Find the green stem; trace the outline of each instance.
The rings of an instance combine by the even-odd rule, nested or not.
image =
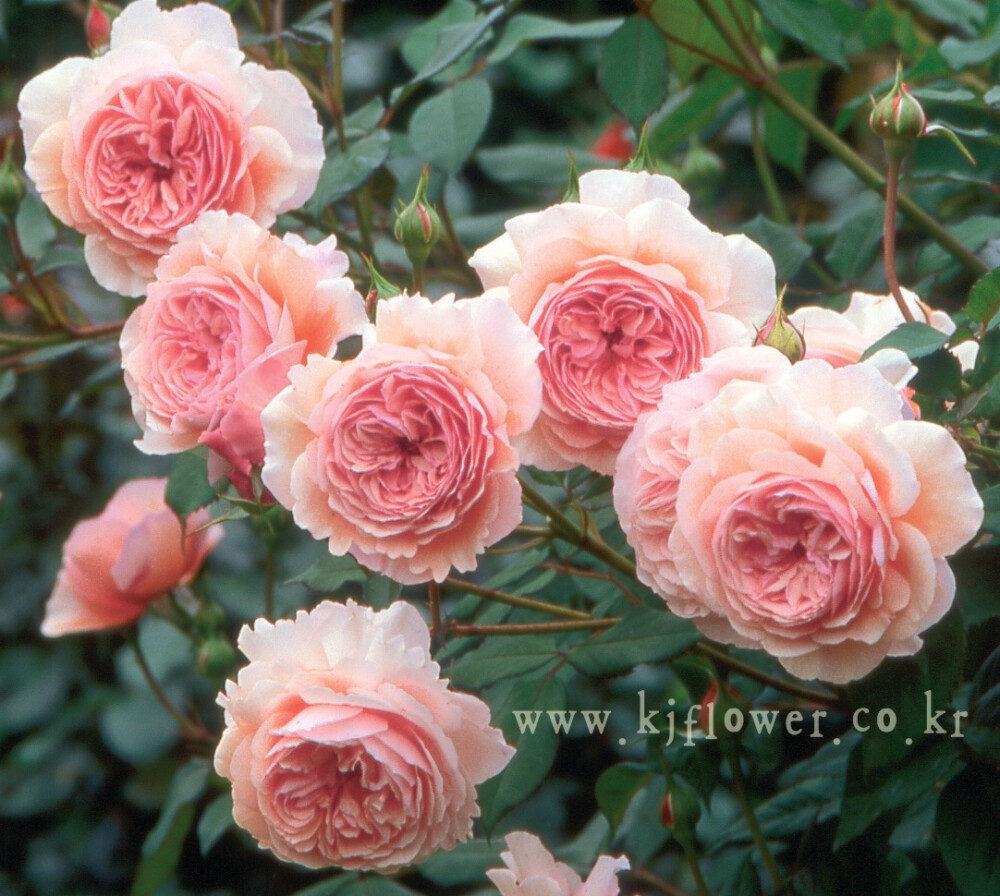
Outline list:
[[[544,614],[574,620],[591,620],[589,613],[538,600],[491,589],[474,583],[464,581],[454,577],[447,577],[443,583],[446,588],[458,590],[502,604],[527,609]]]
[[[773,883],[776,896],[780,896],[787,891],[787,883],[768,845],[765,837],[748,798],[745,781],[738,756],[733,757],[727,754],[726,759],[732,773],[734,793],[741,807],[753,840],[760,854],[766,869]]]
[[[621,620],[616,616],[602,619],[594,619],[536,623],[485,625],[473,625],[449,624],[447,631],[450,635],[463,636],[540,634],[600,630],[608,629]]]
[[[683,851],[688,865],[694,878],[697,889],[700,896],[711,896],[710,892],[703,877],[697,857],[693,849],[689,846],[684,846]]]
[[[787,694],[812,702],[833,707],[841,706],[841,702],[836,696],[809,688],[796,682],[778,678],[736,659],[717,647],[705,641],[698,641],[693,648],[699,654],[739,674]]]
[[[840,161],[868,187],[884,194],[886,180],[854,150],[788,92],[765,66],[760,65],[751,52],[744,46],[740,36],[710,0],[695,0],[698,6],[750,73],[746,83],[759,90],[803,129],[825,150]],[[988,272],[988,266],[958,240],[939,222],[906,196],[899,196],[898,209],[916,226],[933,239],[974,276],[980,276]],[[662,32],[663,28],[653,21]]]
[[[596,538],[590,533],[585,531],[527,482],[524,476],[519,474],[518,478],[525,498],[533,508],[547,517],[555,534],[567,541],[582,548],[592,555],[633,579],[637,578],[635,563],[614,550],[603,541]]]
[[[154,696],[161,705],[188,735],[202,739],[210,739],[208,733],[199,725],[182,713],[172,702],[166,694],[153,674],[142,652],[135,635],[131,633],[125,637],[133,653],[140,671]]]
[[[888,163],[885,199],[883,240],[883,252],[886,277],[890,291],[906,322],[911,322],[915,320],[901,291],[896,268],[895,257],[896,218],[900,165],[900,159],[891,158]]]

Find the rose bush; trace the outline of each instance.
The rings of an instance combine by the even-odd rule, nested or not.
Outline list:
[[[522,520],[521,491],[515,475],[520,461],[509,440],[529,427],[538,411],[541,384],[534,362],[539,348],[531,333],[498,297],[454,301],[448,296],[434,303],[419,295],[404,295],[378,303],[376,324],[359,356],[347,363],[315,356],[290,372],[291,384],[266,408],[262,416],[266,453],[263,481],[281,504],[293,511],[295,522],[318,538],[328,539],[331,554],[352,553],[361,563],[406,584],[446,578],[451,568],[474,570],[481,550],[506,535]]]
[[[19,105],[26,155],[25,168],[46,204],[62,222],[86,234],[85,249],[88,264],[100,285],[127,295],[144,295],[159,257],[168,251],[181,227],[192,223],[202,211],[218,209],[246,214],[263,227],[271,226],[278,213],[300,206],[313,193],[324,156],[322,130],[305,89],[293,75],[246,62],[229,15],[211,4],[202,3],[162,12],[153,0],[130,2],[113,24],[109,51],[95,58],[70,57],[32,80],[22,89]]]
[[[343,605],[325,601],[312,610],[273,624],[263,619],[241,630],[238,643],[249,662],[218,698],[225,711],[225,729],[215,753],[215,770],[232,781],[235,820],[277,857],[306,866],[393,870],[467,839],[478,811],[475,786],[502,770],[514,752],[490,724],[489,707],[475,696],[451,691],[430,655],[428,628],[413,607],[400,601],[379,613],[350,601]]]
[[[288,384],[288,370],[311,354],[332,355],[341,339],[361,332],[367,323],[363,299],[345,275],[349,258],[337,249],[334,236],[313,247],[294,234],[280,240],[244,216],[209,211],[179,232],[177,242],[160,262],[147,298],[130,316],[121,334],[124,380],[131,395],[133,413],[144,434],[135,444],[148,454],[174,453],[205,443],[213,450],[212,481],[228,471],[243,497],[251,496],[251,470],[264,464],[264,443],[259,414],[269,401]]]
[[[861,677],[887,656],[912,654],[922,645],[919,635],[951,606],[956,584],[945,558],[973,538],[983,518],[983,504],[965,467],[965,456],[944,427],[910,418],[899,393],[872,364],[834,368],[819,359],[788,365],[760,346],[744,353],[723,354],[688,382],[667,387],[659,409],[641,420],[621,457],[616,475],[615,501],[622,524],[636,551],[639,574],[680,615],[690,617],[708,637],[746,647],[762,647],[795,675],[841,683]]]
[[[470,261],[486,288],[504,297],[541,340],[539,364],[544,386],[542,410],[533,428],[518,444],[525,461],[547,470],[564,470],[581,463],[601,473],[611,473],[619,450],[641,413],[656,406],[662,387],[696,372],[702,359],[727,346],[752,342],[752,324],[762,324],[776,301],[774,264],[767,253],[744,235],[723,236],[709,230],[688,211],[689,196],[672,177],[608,170],[587,173],[579,179],[580,201],[562,203],[508,220],[505,234],[478,250]]]
[[[619,896],[619,887],[616,872],[630,868],[628,860],[623,856],[615,858],[605,855],[599,856],[585,882],[569,865],[556,861],[537,836],[523,831],[515,831],[504,837],[508,850],[500,855],[506,867],[487,871],[487,875],[503,896]]]
[[[176,514],[165,504],[166,479],[140,479],[127,482],[118,489],[98,516],[77,523],[64,545],[61,568],[46,607],[41,629],[44,635],[53,636],[117,627],[134,622],[144,613],[150,603],[174,587],[188,582],[197,574],[207,554],[216,546],[223,534],[219,527],[198,530],[210,521],[206,510],[199,510],[186,519],[186,534]]]

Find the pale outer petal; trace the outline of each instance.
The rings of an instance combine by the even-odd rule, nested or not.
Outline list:
[[[22,90],[18,102],[26,154],[30,165],[30,156],[37,140],[47,128],[68,118],[73,92],[73,86],[92,67],[92,61],[83,57],[72,57],[62,61],[52,68],[31,79]]]
[[[205,40],[225,47],[238,48],[238,36],[231,19],[224,11],[209,3],[199,3],[169,11],[160,10],[154,0],[136,0],[127,4],[121,13],[112,24],[111,49],[116,49],[130,42],[142,40],[160,42],[179,58],[185,47],[197,40]]]
[[[687,208],[690,202],[690,196],[677,181],[670,177],[646,172],[629,172],[613,169],[588,171],[579,177],[579,191],[581,203],[612,209],[623,217],[636,207],[654,199],[663,199]]]
[[[506,288],[513,276],[521,271],[521,259],[509,234],[505,233],[474,252],[468,263],[476,271],[485,290],[500,288]]]

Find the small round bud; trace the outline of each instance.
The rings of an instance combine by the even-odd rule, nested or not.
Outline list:
[[[673,781],[668,781],[668,792],[660,808],[660,820],[682,846],[689,849],[694,848],[696,836],[696,826],[701,816],[701,809],[697,796],[691,791]]]
[[[428,200],[426,194],[429,178],[429,169],[425,166],[413,200],[398,213],[394,229],[395,238],[402,244],[411,263],[416,267],[422,267],[429,256],[432,248],[439,240],[441,233],[441,221],[437,213]]]
[[[793,326],[783,310],[783,292],[765,323],[757,332],[753,345],[766,345],[776,349],[786,356],[794,364],[803,358],[806,348],[803,334]]]
[[[221,638],[213,637],[203,643],[199,650],[197,664],[198,671],[210,679],[224,679],[231,669],[236,659],[236,651],[229,642]]]
[[[872,129],[883,141],[887,154],[891,159],[898,160],[904,157],[915,140],[926,132],[927,126],[927,117],[919,102],[915,99],[902,79],[901,65],[897,63],[896,79],[890,91],[881,99],[874,103],[869,122]]]
[[[109,45],[110,41],[113,20],[120,11],[109,4],[101,3],[96,0],[90,0],[84,23],[86,38],[92,53],[97,54]]]

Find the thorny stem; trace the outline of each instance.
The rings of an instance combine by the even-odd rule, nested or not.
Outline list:
[[[906,322],[914,322],[914,317],[901,291],[896,268],[895,255],[896,219],[898,184],[901,163],[899,159],[891,158],[888,163],[885,197],[883,251],[886,277],[890,290]]]
[[[464,581],[454,577],[447,577],[443,583],[445,587],[458,590],[496,602],[533,611],[552,616],[575,620],[591,620],[589,613],[538,600],[492,589],[473,583]]]

